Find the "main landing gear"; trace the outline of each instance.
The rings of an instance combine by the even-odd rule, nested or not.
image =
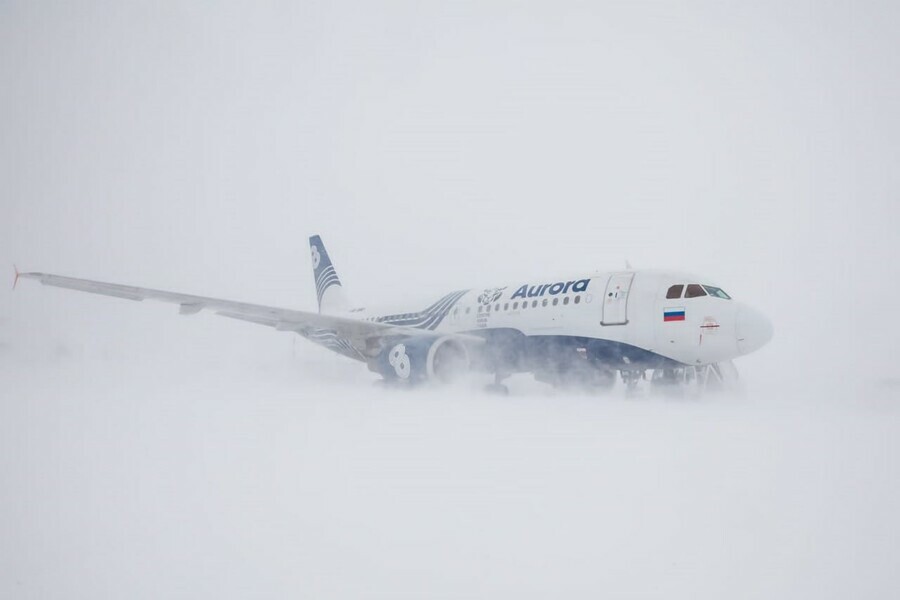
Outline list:
[[[510,375],[504,374],[496,373],[494,382],[485,386],[485,391],[490,394],[502,396],[509,396],[509,388],[501,382],[501,381]]]
[[[622,370],[620,373],[621,378],[625,386],[627,395],[631,395],[636,391],[638,383],[646,378],[645,370]]]

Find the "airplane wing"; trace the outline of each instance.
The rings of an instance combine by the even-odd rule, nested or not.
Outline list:
[[[398,335],[408,336],[437,337],[443,335],[432,331],[409,327],[281,308],[159,290],[73,278],[50,274],[32,272],[28,273],[17,273],[17,278],[37,279],[41,284],[138,301],[155,300],[179,305],[179,313],[185,315],[195,314],[203,310],[209,310],[219,315],[272,327],[280,331],[294,331],[307,337],[323,330],[328,330],[345,339],[361,351],[365,350],[380,338]],[[484,343],[483,337],[463,334],[450,334],[465,343]]]

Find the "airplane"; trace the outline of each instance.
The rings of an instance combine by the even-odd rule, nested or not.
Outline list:
[[[312,342],[368,366],[386,384],[402,386],[433,382],[449,382],[470,371],[494,376],[487,390],[502,394],[509,393],[502,381],[516,373],[528,373],[553,387],[609,390],[619,378],[630,392],[651,372],[651,384],[701,385],[732,380],[737,376],[732,360],[762,347],[773,337],[773,324],[759,311],[730,297],[721,287],[706,283],[707,279],[679,272],[629,269],[563,278],[533,279],[496,287],[451,291],[424,308],[393,312],[376,312],[351,304],[320,236],[308,239],[319,312],[302,311],[33,272],[15,274],[16,278],[36,279],[42,284],[138,301],[153,300],[178,304],[180,315],[191,315],[207,309],[219,315],[296,333]]]

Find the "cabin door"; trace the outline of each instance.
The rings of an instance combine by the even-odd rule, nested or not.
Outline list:
[[[629,292],[634,276],[633,272],[626,273],[616,273],[611,275],[608,281],[604,297],[603,306],[602,325],[625,325],[628,321],[627,308]]]

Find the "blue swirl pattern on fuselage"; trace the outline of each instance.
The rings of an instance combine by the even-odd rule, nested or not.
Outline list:
[[[434,330],[442,321],[453,307],[469,290],[463,290],[448,294],[427,308],[419,312],[390,315],[374,318],[375,322],[421,329]],[[337,335],[336,331],[329,329],[314,329],[301,334],[311,341],[350,358],[366,361],[365,355],[356,348],[347,340]]]
[[[462,290],[448,294],[427,308],[419,312],[390,315],[376,318],[376,322],[422,329],[434,330],[443,320],[453,307],[469,290]]]

